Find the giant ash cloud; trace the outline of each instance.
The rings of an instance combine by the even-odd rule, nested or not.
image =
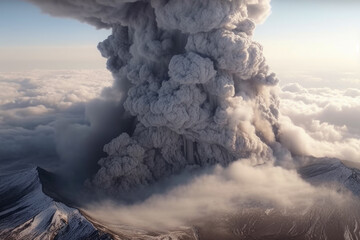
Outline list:
[[[269,71],[260,45],[252,40],[252,33],[257,22],[263,21],[270,11],[269,0],[162,0],[84,1],[28,0],[39,5],[44,11],[54,15],[73,17],[101,28],[112,28],[112,34],[97,47],[108,60],[106,65],[116,79],[112,88],[127,92],[124,108],[136,118],[133,129],[123,133],[105,146],[104,151],[109,155],[99,161],[100,169],[91,180],[91,184],[110,192],[120,192],[151,183],[170,175],[189,169],[217,164],[226,165],[235,160],[249,157],[258,163],[273,159],[273,150],[277,145],[277,136],[278,100],[272,89],[278,83],[275,75]]]

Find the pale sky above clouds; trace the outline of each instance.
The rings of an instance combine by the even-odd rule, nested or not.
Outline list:
[[[280,78],[282,83],[299,82],[305,86],[310,87],[320,87],[324,86],[336,88],[356,87],[360,87],[360,55],[359,51],[360,39],[360,1],[349,0],[343,1],[333,1],[329,0],[317,1],[296,1],[272,0],[272,13],[264,24],[257,27],[254,38],[264,46],[264,53],[273,71],[277,73]]]
[[[0,71],[17,71],[37,69],[71,69],[88,68],[86,69],[100,68],[105,69],[105,59],[102,58],[96,47],[97,43],[105,39],[112,32],[109,30],[97,30],[93,27],[72,19],[57,18],[44,14],[35,6],[27,2],[23,2],[19,0],[0,0]]]
[[[360,16],[358,13],[360,9],[360,1],[331,1],[327,0],[321,1],[297,1],[271,0],[272,9],[272,13],[263,25],[258,26],[256,31],[255,36],[271,53],[274,48],[282,46],[291,52],[283,51],[285,56],[279,56],[279,58],[289,56],[310,56],[320,58],[319,54],[321,53],[326,56],[351,57],[357,54],[357,46],[360,42]],[[292,45],[293,49],[288,48]]]

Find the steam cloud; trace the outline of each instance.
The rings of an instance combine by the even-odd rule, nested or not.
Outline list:
[[[332,205],[339,209],[348,211],[347,206],[353,206],[352,210],[358,211],[358,206],[351,197],[325,188],[317,188],[302,180],[295,171],[290,171],[280,167],[275,167],[266,165],[254,167],[241,160],[230,164],[227,168],[217,166],[207,174],[201,175],[189,183],[174,188],[165,194],[154,195],[140,203],[131,205],[120,205],[114,202],[100,202],[102,203],[87,206],[87,213],[93,217],[110,226],[116,231],[122,228],[127,228],[122,225],[139,227],[148,230],[176,229],[180,226],[188,226],[190,220],[199,219],[193,223],[197,224],[205,219],[214,218],[224,215],[228,217],[245,209],[258,207],[271,212],[280,209],[288,214],[295,213],[301,215],[308,211],[314,211],[315,207],[321,207],[325,209]]]
[[[127,92],[127,96],[124,102],[125,109],[136,117],[136,125],[133,131],[129,130],[105,145],[104,149],[108,156],[98,161],[101,167],[90,183],[112,193],[148,184],[186,169],[215,164],[226,165],[237,159],[253,157],[258,164],[273,159],[273,148],[277,148],[276,138],[277,134],[278,100],[272,89],[278,81],[273,73],[269,73],[269,68],[262,53],[262,47],[251,39],[255,24],[264,20],[270,12],[269,0],[204,0],[168,1],[162,0],[140,1],[133,0],[115,1],[67,1],[29,0],[39,5],[44,11],[54,15],[73,17],[101,28],[112,28],[112,35],[98,46],[103,56],[108,58],[107,66],[115,78],[114,89]]]

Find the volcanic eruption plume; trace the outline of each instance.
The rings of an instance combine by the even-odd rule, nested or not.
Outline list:
[[[277,136],[278,101],[273,89],[278,81],[267,65],[260,45],[252,40],[252,34],[256,23],[263,21],[270,11],[269,0],[82,0],[81,0],[28,0],[39,5],[44,11],[53,15],[73,17],[101,28],[112,28],[112,35],[98,45],[101,54],[108,59],[107,66],[115,78],[113,88],[115,92],[125,92],[123,107],[134,116],[134,125],[129,127],[127,131],[105,145],[104,151],[109,155],[99,161],[100,169],[91,180],[91,184],[108,192],[121,192],[152,183],[165,177],[184,170],[217,164],[226,165],[238,159],[251,157],[258,163],[274,161],[273,150],[278,147]]]

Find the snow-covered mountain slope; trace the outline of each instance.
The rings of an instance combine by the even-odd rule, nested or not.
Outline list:
[[[132,239],[143,240],[189,240],[193,239],[191,230],[187,231],[161,232],[149,232],[138,229],[126,229],[119,227],[116,232],[111,228],[96,220],[84,215],[79,210],[69,207],[62,203],[55,200],[44,193],[43,180],[47,188],[45,192],[49,193],[58,200],[65,200],[56,190],[51,187],[57,186],[55,182],[57,177],[51,173],[41,169],[33,168],[0,175],[0,239],[13,240],[76,240],[80,239],[93,240],[106,240],[115,239],[128,240]]]
[[[324,184],[328,185],[332,185],[339,188],[340,191],[342,187],[351,191],[355,195],[360,196],[360,170],[355,167],[354,164],[343,162],[337,159],[323,158],[321,159],[310,159],[311,163],[299,169],[298,171],[305,180],[315,185]]]
[[[171,240],[205,240],[220,239],[224,240],[237,239],[285,239],[300,240],[304,239],[351,240],[360,239],[360,206],[356,200],[347,207],[340,207],[335,203],[325,205],[321,202],[317,203],[312,207],[301,211],[289,209],[267,209],[263,207],[250,206],[229,214],[208,219],[198,219],[194,222],[189,222],[189,226],[169,232],[155,232],[122,225],[115,222],[109,223],[103,222],[95,217],[86,215],[78,210],[56,201],[44,193],[42,184],[46,184],[47,192],[51,189],[54,196],[58,195],[57,201],[61,200],[60,194],[56,192],[55,185],[51,185],[52,178],[50,173],[44,177],[44,171],[36,169],[31,169],[0,176],[0,239],[93,239],[158,240],[162,239]],[[360,193],[359,170],[345,165],[340,161],[335,159],[314,159],[298,171],[305,179],[313,184],[329,184],[336,183],[335,187],[348,189],[356,195]]]
[[[62,239],[66,240],[75,239],[110,239],[110,236],[100,232],[85,218],[81,214],[77,209],[68,207],[62,203],[55,201],[43,193],[41,184],[38,175],[38,170],[34,168],[29,170],[24,170],[14,173],[0,176],[0,239]]]
[[[197,228],[199,239],[214,240],[218,239],[235,240],[308,240],[354,240],[360,239],[359,218],[359,209],[352,211],[347,211],[343,212],[336,210],[336,206],[324,208],[321,205],[307,210],[302,213],[289,211],[279,211],[274,209],[270,209],[250,208],[242,210],[227,217],[216,221],[210,220],[205,224],[199,225]]]

